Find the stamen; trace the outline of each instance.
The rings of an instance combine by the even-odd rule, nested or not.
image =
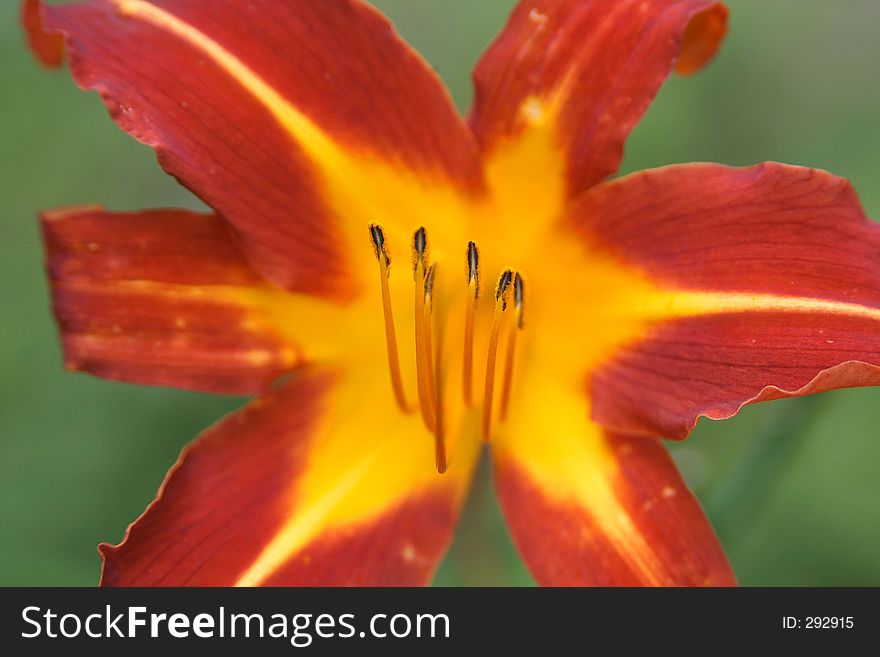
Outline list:
[[[466,307],[463,373],[463,392],[465,402],[469,407],[472,403],[473,353],[474,322],[480,290],[479,281],[479,253],[475,243],[471,241],[468,245],[467,259],[468,265],[468,299]]]
[[[495,300],[496,300],[490,335],[487,360],[487,368],[484,393],[484,404],[482,422],[482,434],[484,441],[488,442],[491,434],[491,427],[494,383],[498,344],[502,317],[508,306],[509,289],[515,273],[511,270],[507,270],[501,275],[496,289]]]
[[[438,267],[436,262],[429,268],[425,277],[424,292],[425,316],[425,337],[428,366],[428,377],[435,421],[435,462],[438,473],[443,474],[447,469],[447,464],[442,394],[443,386],[442,356],[443,350],[443,332],[440,327],[436,327],[437,338],[436,355],[433,344],[433,335],[435,331],[433,310],[434,302],[434,282]]]
[[[516,273],[514,281],[514,303],[516,312],[515,317],[516,326],[512,330],[508,339],[505,366],[505,371],[502,389],[501,413],[501,420],[506,419],[512,383],[518,332],[524,328],[524,284],[520,274]]]
[[[424,314],[423,318],[424,324],[425,348],[426,356],[427,376],[429,387],[429,393],[436,419],[437,409],[436,398],[434,366],[433,333],[433,295],[434,281],[437,268],[437,263],[433,263],[427,271],[424,284]]]
[[[427,332],[426,301],[428,282],[426,261],[427,251],[427,241],[425,229],[420,227],[414,235],[413,246],[413,261],[415,282],[414,299],[416,353],[417,383],[420,410],[424,422],[429,431],[435,432],[434,403],[431,378],[432,358]],[[432,294],[433,290],[433,276],[430,283]]]
[[[380,226],[373,223],[370,227],[370,232],[379,265],[387,348],[390,374],[394,393],[397,404],[404,412],[409,413],[411,409],[406,399],[401,375],[395,328],[389,288],[390,259],[385,246],[384,234]]]
[[[424,281],[424,290],[425,306],[431,311],[432,308],[434,283],[437,265],[435,261],[428,269]]]

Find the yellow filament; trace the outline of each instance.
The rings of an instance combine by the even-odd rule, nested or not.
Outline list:
[[[472,406],[473,366],[473,354],[474,326],[477,303],[476,284],[472,281],[469,286],[469,297],[466,309],[463,363],[463,393],[466,406]]]
[[[416,279],[414,300],[417,382],[419,402],[422,418],[429,431],[435,432],[435,420],[433,410],[433,401],[431,376],[432,362],[429,342],[430,337],[427,333],[426,308],[424,288],[425,272],[423,263],[419,260],[416,265]]]
[[[435,462],[437,470],[441,475],[447,471],[447,459],[445,437],[445,428],[443,410],[443,395],[444,376],[442,360],[444,334],[438,321],[436,360],[434,384],[434,404],[436,424],[435,437]],[[442,318],[442,313],[437,314]]]
[[[392,306],[390,299],[388,262],[383,253],[378,256],[380,274],[387,349],[390,375],[396,401],[401,410],[406,413],[410,413],[412,409],[407,401],[402,380]]]
[[[422,316],[424,341],[425,349],[424,360],[426,368],[426,376],[428,387],[428,396],[431,401],[433,414],[436,420],[437,411],[436,400],[436,387],[434,361],[433,336],[433,291],[429,292],[426,287],[424,293],[423,312]],[[436,272],[437,263],[433,263],[426,277],[432,277]]]
[[[462,380],[463,395],[465,404],[469,408],[472,404],[473,370],[473,350],[474,326],[480,289],[479,282],[479,251],[475,242],[471,241],[468,245],[467,257],[468,271],[468,297],[466,309]]]
[[[494,311],[489,341],[484,394],[484,404],[482,420],[482,437],[485,442],[489,441],[491,434],[491,426],[493,406],[493,393],[498,345],[505,302],[501,297],[496,303]]]
[[[506,418],[508,409],[513,377],[517,338],[519,332],[518,327],[514,326],[511,330],[508,340],[505,362],[505,369],[502,387],[502,394],[500,408],[500,416],[503,421]]]

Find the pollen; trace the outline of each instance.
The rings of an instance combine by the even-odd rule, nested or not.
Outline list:
[[[544,27],[548,23],[549,19],[547,15],[540,12],[536,9],[533,8],[530,12],[528,17],[530,21],[538,27],[538,29],[543,29]]]
[[[407,563],[411,563],[415,561],[417,557],[417,553],[415,547],[410,543],[405,543],[401,550],[401,558]]]
[[[546,121],[547,114],[545,106],[541,99],[535,96],[529,96],[522,104],[520,108],[520,113],[524,121],[528,124],[534,127],[542,126]]]

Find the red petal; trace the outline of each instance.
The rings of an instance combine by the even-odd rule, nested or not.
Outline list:
[[[452,492],[447,490],[436,490],[414,495],[375,519],[342,532],[330,533],[314,541],[263,582],[263,586],[423,586],[429,584],[452,539],[452,530],[457,522],[458,505]]]
[[[672,586],[736,585],[735,579],[715,535],[699,505],[682,480],[666,450],[656,438],[612,436],[587,420],[587,403],[584,397],[552,386],[557,397],[571,400],[544,410],[543,421],[536,410],[522,409],[520,417],[512,418],[496,456],[496,484],[501,505],[517,547],[539,584],[554,586]],[[543,424],[540,437],[532,431]]]
[[[416,203],[421,187],[445,187],[468,195],[482,186],[476,146],[435,74],[396,34],[383,16],[359,0],[310,1],[218,0],[209,3],[180,0],[93,0],[61,6],[43,5],[48,30],[66,35],[73,77],[82,88],[100,91],[113,117],[125,131],[157,150],[161,165],[236,226],[253,265],[277,284],[294,290],[351,296],[346,239],[353,234],[360,246],[369,221],[415,223],[430,203]]]
[[[700,417],[725,420],[750,403],[850,387],[880,385],[880,313],[873,319],[843,316],[831,313],[751,312],[700,316],[666,322],[655,327],[645,339],[621,349],[610,362],[593,374],[592,385],[595,418],[606,425],[673,438],[686,438]]]
[[[342,377],[324,370],[304,369],[288,384],[209,429],[183,453],[160,490],[157,499],[130,528],[119,547],[100,546],[104,561],[103,586],[306,585],[417,585],[427,583],[448,545],[473,462],[460,463],[442,477],[434,471],[431,443],[418,433],[372,434],[363,413],[376,413],[374,404],[363,404],[360,415],[339,410],[347,394],[339,394]],[[386,490],[385,482],[397,482],[399,472],[414,474],[405,485]],[[310,489],[317,471],[321,490]]]
[[[730,417],[745,403],[842,387],[880,384],[880,347],[877,340],[880,321],[880,227],[867,220],[849,183],[821,171],[768,163],[748,169],[734,169],[717,165],[684,165],[635,174],[586,192],[573,211],[573,221],[592,248],[611,253],[626,266],[643,272],[671,297],[667,321],[658,320],[644,337],[625,346],[593,376],[594,416],[605,425],[683,438],[701,415],[716,418]]]
[[[569,195],[592,186],[617,170],[622,155],[623,143],[677,63],[679,72],[691,73],[713,56],[726,32],[727,9],[721,3],[698,0],[524,0],[519,3],[502,33],[475,68],[476,99],[470,122],[484,152],[491,154],[522,134],[537,121],[537,114],[549,114],[556,141],[564,151]]]
[[[300,358],[297,350],[268,322],[260,321],[259,306],[250,295],[272,293],[268,285],[249,267],[231,237],[227,224],[217,217],[170,210],[131,214],[110,214],[96,207],[46,213],[42,218],[55,311],[60,327],[67,366],[112,379],[226,393],[250,393],[262,391],[281,373],[294,367]]]
[[[21,18],[30,47],[39,61],[47,67],[54,68],[62,65],[64,60],[64,40],[60,35],[47,32],[44,28],[42,14],[42,3],[38,0],[24,0],[22,7],[22,14]]]

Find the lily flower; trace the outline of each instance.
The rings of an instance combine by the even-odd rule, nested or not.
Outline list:
[[[48,66],[62,62],[62,42],[73,78],[82,89],[98,91],[119,127],[156,151],[160,165],[214,210],[209,215],[168,209],[123,214],[87,207],[47,211],[42,218],[53,296],[67,367],[111,379],[257,397],[186,447],[152,503],[116,546],[101,545],[103,585],[412,585],[428,583],[449,543],[483,443],[490,445],[499,500],[517,548],[538,582],[547,585],[735,585],[735,578],[713,530],[667,453],[661,439],[684,439],[700,418],[727,419],[748,403],[880,382],[880,237],[847,181],[818,170],[771,163],[745,168],[689,163],[614,178],[626,138],[670,73],[693,74],[712,57],[726,33],[726,6],[706,0],[522,0],[475,69],[476,104],[463,121],[437,76],[379,12],[360,0],[86,0],[58,5],[26,0],[24,17],[35,52]]]

